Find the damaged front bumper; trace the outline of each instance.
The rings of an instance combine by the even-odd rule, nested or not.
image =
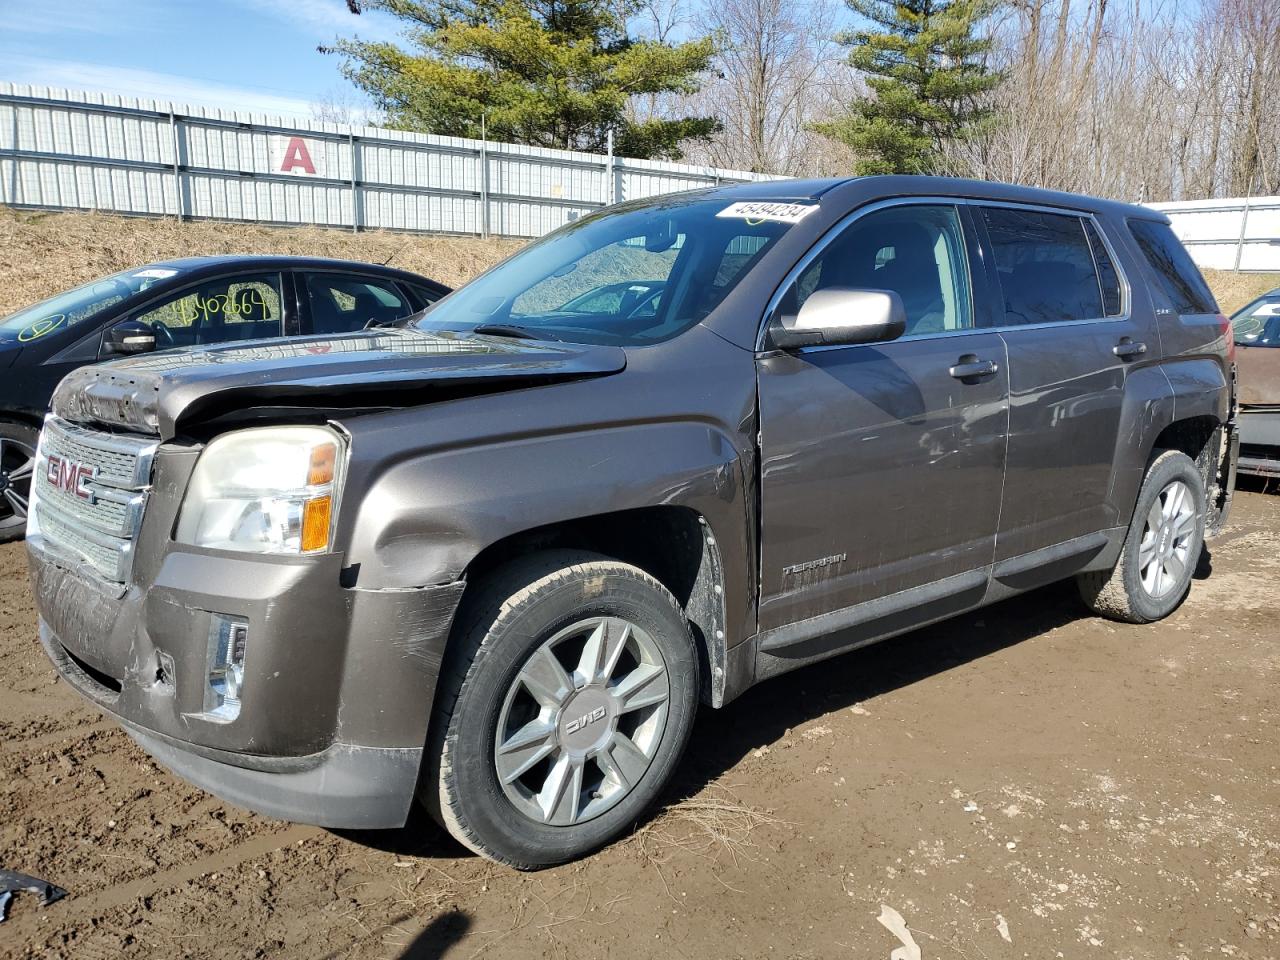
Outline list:
[[[116,719],[147,752],[178,775],[228,801],[271,816],[329,827],[356,828],[398,827],[405,823],[414,797],[441,658],[463,583],[408,590],[363,590],[341,586],[342,558],[334,555],[297,558],[249,556],[168,545],[161,560],[123,593],[82,565],[54,553],[38,535],[28,541],[32,580],[39,609],[41,641],[58,672],[80,693]],[[211,622],[220,615],[248,625],[238,713],[232,719],[209,709]]]

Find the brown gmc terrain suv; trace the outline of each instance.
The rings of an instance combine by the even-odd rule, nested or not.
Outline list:
[[[700,703],[717,709],[765,678],[1063,578],[1076,578],[1084,602],[1103,615],[1137,624],[1169,615],[1187,594],[1204,536],[1224,523],[1235,462],[1233,338],[1204,282],[1160,213],[1087,197],[921,176],[748,184],[622,204],[568,224],[399,326],[350,334],[166,352],[76,370],[61,383],[41,436],[28,539],[43,643],[60,673],[174,772],[228,800],[279,817],[341,827],[400,827],[416,795],[458,839],[484,856],[525,869],[565,861],[604,844],[638,822],[676,768]]]

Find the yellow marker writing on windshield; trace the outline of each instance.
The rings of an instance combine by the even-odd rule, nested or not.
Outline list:
[[[19,332],[18,337],[19,342],[29,342],[46,335],[60,328],[65,322],[65,315],[60,314],[48,317],[35,321]]]

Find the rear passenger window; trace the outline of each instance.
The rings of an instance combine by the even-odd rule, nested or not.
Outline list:
[[[1154,272],[1162,288],[1169,298],[1175,311],[1184,314],[1209,314],[1218,312],[1215,300],[1199,271],[1169,225],[1145,220],[1129,220],[1130,231]]]
[[[391,282],[338,274],[306,274],[305,287],[311,315],[312,332],[319,334],[336,334],[361,330],[370,324],[387,324],[416,312]]]
[[[1122,293],[1119,275],[1108,250],[1093,222],[1087,219],[1082,221],[1092,250],[1099,280],[1105,313],[1107,317],[1122,315]]]
[[[1103,289],[1083,221],[1077,216],[1007,208],[982,208],[1004,298],[1004,325],[1024,325],[1091,320],[1105,317]]]

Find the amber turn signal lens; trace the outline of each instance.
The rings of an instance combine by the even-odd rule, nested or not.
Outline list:
[[[308,485],[315,486],[331,483],[333,481],[336,464],[337,448],[335,444],[322,444],[313,448],[311,454],[308,475]]]
[[[312,552],[325,549],[328,545],[332,510],[332,498],[326,495],[308,500],[304,505],[302,522],[301,545],[301,552]]]

